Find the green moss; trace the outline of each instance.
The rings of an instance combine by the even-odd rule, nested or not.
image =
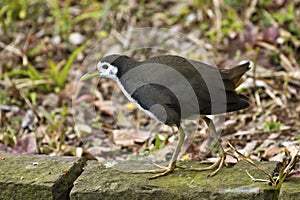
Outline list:
[[[75,186],[71,192],[71,199],[91,199],[95,198],[100,199],[213,199],[263,199],[267,196],[272,196],[273,192],[269,186],[265,183],[253,183],[245,172],[246,168],[254,177],[262,178],[262,174],[250,166],[246,163],[240,163],[231,168],[224,168],[215,176],[210,178],[206,178],[210,171],[199,172],[177,169],[169,175],[152,180],[148,179],[152,174],[135,174],[125,173],[123,171],[145,169],[152,169],[156,167],[146,162],[136,161],[128,161],[126,162],[120,162],[112,168],[106,168],[102,164],[94,162],[89,162],[87,168],[81,176],[76,181]],[[276,163],[262,163],[261,167],[271,172],[275,169]],[[194,162],[182,162],[181,164],[185,166],[203,167],[205,165]]]

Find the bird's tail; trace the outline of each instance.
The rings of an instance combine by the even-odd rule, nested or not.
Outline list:
[[[252,68],[253,64],[251,61],[242,61],[240,64],[228,70],[228,79],[234,82],[235,86],[236,87],[238,87],[242,82],[242,78],[241,80],[242,75],[248,71],[248,70]]]

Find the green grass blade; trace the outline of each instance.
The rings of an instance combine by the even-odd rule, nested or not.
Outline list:
[[[71,66],[74,60],[78,54],[84,50],[85,46],[86,45],[82,45],[76,49],[75,50],[71,55],[61,71],[58,78],[57,83],[60,88],[63,87],[67,79],[68,74]]]

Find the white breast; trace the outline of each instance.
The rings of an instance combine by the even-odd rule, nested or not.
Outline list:
[[[147,114],[149,116],[154,119],[158,121],[160,121],[154,114],[149,111],[144,109],[136,100],[131,97],[131,96],[126,90],[123,86],[118,78],[116,79],[115,80],[123,93],[130,102],[131,102],[141,110]]]

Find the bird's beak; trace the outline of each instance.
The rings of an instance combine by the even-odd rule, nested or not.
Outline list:
[[[97,76],[101,75],[100,74],[97,70],[96,72],[89,72],[83,75],[80,79],[80,81],[84,81],[94,77]]]

